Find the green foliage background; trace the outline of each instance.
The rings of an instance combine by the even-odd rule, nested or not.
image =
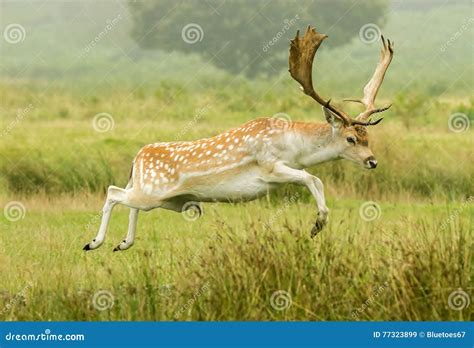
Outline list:
[[[384,24],[386,12],[389,4],[387,0],[356,2],[349,0],[332,1],[322,0],[285,1],[266,1],[238,0],[234,1],[214,0],[203,2],[166,0],[157,2],[130,2],[130,8],[133,18],[132,35],[141,47],[190,53],[197,52],[218,67],[233,73],[242,73],[252,78],[259,73],[273,74],[286,66],[288,40],[294,37],[297,27],[304,28],[309,24],[315,25],[333,38],[332,43],[333,47],[345,44],[358,34],[360,27],[367,23]],[[195,23],[203,29],[203,40],[191,45],[182,39],[182,30],[188,23]]]
[[[294,1],[290,10],[280,8],[284,2],[252,2],[252,8],[233,6],[221,10],[226,20],[199,20],[209,11],[208,6],[191,11],[198,17],[186,19],[182,12],[191,2],[176,2],[176,11],[153,28],[158,10],[170,2],[89,1],[43,2],[34,1],[0,2],[0,30],[15,22],[25,27],[25,40],[13,45],[0,38],[0,205],[3,211],[9,202],[20,202],[25,208],[25,217],[13,222],[0,213],[0,320],[473,320],[472,306],[455,310],[448,304],[450,294],[461,289],[472,299],[474,197],[473,76],[473,24],[470,4],[464,1],[427,0],[375,2],[377,9],[362,16],[370,1]],[[104,247],[86,254],[81,249],[97,232],[107,185],[125,186],[132,158],[145,143],[209,137],[254,118],[284,112],[294,120],[324,122],[319,106],[301,93],[286,71],[286,36],[264,53],[261,45],[273,38],[298,6],[309,6],[288,33],[305,28],[309,21],[330,36],[318,53],[318,62],[314,72],[321,93],[339,103],[343,97],[357,97],[377,62],[380,42],[362,43],[357,34],[364,20],[378,23],[385,35],[395,41],[396,54],[378,98],[379,105],[394,102],[381,124],[369,129],[371,145],[380,165],[370,172],[344,160],[327,163],[308,169],[323,180],[330,213],[329,225],[314,240],[308,236],[317,213],[314,201],[305,188],[289,185],[259,200],[241,205],[205,204],[203,218],[191,223],[174,212],[159,210],[140,214],[135,245],[129,251],[112,254],[112,249],[125,235],[129,210],[121,205],[115,208]],[[206,54],[233,36],[246,52],[229,45],[228,60],[244,56],[243,60],[224,68]],[[202,22],[204,37],[198,44],[184,46],[179,31],[187,22]],[[96,292],[107,289],[114,297],[113,307],[99,312],[92,304]],[[112,116],[115,126],[102,134],[93,129],[93,118],[101,112]],[[273,293],[284,290],[291,296],[292,306],[280,312],[270,304]],[[466,116],[472,126],[459,133],[450,129],[450,117],[458,112]],[[373,200],[380,208],[378,219],[368,222],[361,217],[360,207]],[[252,48],[265,58],[238,75]],[[242,28],[234,15],[255,16],[255,20]],[[330,22],[348,6],[349,21]],[[385,290],[362,311],[357,313],[382,285]],[[148,28],[150,33],[140,46],[139,35]],[[263,16],[274,16],[276,23],[269,26]],[[358,105],[343,106],[356,114]],[[210,29],[210,25],[223,24],[220,30]],[[116,24],[104,34],[104,30],[113,20]],[[274,60],[274,70],[264,64]],[[299,197],[287,206],[288,197]],[[204,285],[207,290],[194,299]],[[183,311],[190,299],[196,300]]]

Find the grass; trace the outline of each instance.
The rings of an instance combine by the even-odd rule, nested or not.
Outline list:
[[[364,222],[359,213],[361,201],[345,200],[331,201],[331,223],[315,240],[308,236],[315,215],[314,205],[296,200],[279,210],[271,203],[262,201],[241,205],[205,205],[205,215],[197,221],[189,222],[176,213],[162,211],[140,214],[137,242],[128,252],[112,253],[112,248],[124,237],[127,217],[127,210],[121,207],[114,212],[107,241],[101,249],[86,254],[80,249],[95,233],[98,217],[89,209],[92,204],[98,209],[101,200],[93,196],[71,201],[67,199],[32,199],[24,203],[27,208],[26,218],[16,222],[4,222],[0,252],[2,273],[3,305],[14,303],[9,311],[3,313],[4,320],[471,320],[469,309],[458,311],[449,308],[448,295],[459,288],[472,292],[470,280],[472,274],[473,212],[464,205],[400,204],[381,202],[379,219]],[[113,307],[100,312],[93,304],[93,297],[99,290],[106,290],[113,300]],[[284,295],[272,305],[271,295],[281,289],[290,295]],[[289,296],[292,305],[280,311],[278,305],[285,307],[284,296]]]
[[[136,244],[127,252],[111,253],[126,234],[128,212],[123,206],[115,208],[105,246],[86,254],[81,248],[96,235],[106,186],[125,186],[132,158],[144,143],[208,137],[257,117],[285,113],[294,120],[323,121],[320,108],[300,93],[285,71],[271,77],[249,80],[220,71],[196,56],[137,51],[127,38],[128,16],[88,56],[76,59],[110,16],[122,10],[116,2],[102,2],[99,9],[95,3],[78,12],[71,8],[57,16],[48,3],[36,12],[25,10],[26,3],[5,6],[7,22],[22,23],[28,33],[24,42],[2,51],[0,123],[0,206],[5,209],[13,202],[19,202],[26,215],[15,222],[0,214],[0,320],[473,320],[471,308],[452,300],[472,298],[474,165],[472,128],[458,133],[449,130],[449,116],[461,112],[471,123],[474,118],[474,101],[469,90],[472,67],[467,34],[455,36],[467,17],[464,6],[447,6],[425,12],[398,10],[391,14],[384,32],[397,42],[397,54],[377,103],[395,102],[382,123],[370,129],[370,145],[380,163],[376,171],[368,171],[345,161],[332,162],[308,169],[324,181],[331,222],[314,240],[308,236],[316,215],[316,205],[306,189],[287,185],[265,198],[243,205],[205,205],[204,217],[192,223],[178,214],[161,210],[140,214]],[[360,94],[362,85],[375,63],[377,47],[356,40],[344,46],[318,53],[317,82],[334,101]],[[102,134],[93,129],[94,116],[109,113],[114,126]],[[365,221],[359,210],[368,204],[379,208],[376,220]],[[32,19],[32,13],[50,18],[41,28]],[[454,35],[448,50],[439,50]],[[352,115],[358,106],[344,106]],[[132,59],[124,58],[122,50],[132,54]]]
[[[42,193],[104,192],[109,184],[123,186],[127,179],[131,161],[140,147],[150,142],[207,137],[239,125],[253,118],[284,112],[295,120],[322,121],[321,110],[289,85],[279,86],[274,90],[241,82],[232,87],[232,93],[226,89],[205,88],[191,93],[178,85],[172,88],[166,84],[159,88],[138,93],[126,89],[103,96],[99,94],[81,99],[72,92],[51,88],[50,93],[38,92],[34,86],[26,87],[4,85],[0,87],[5,102],[0,112],[3,132],[0,138],[0,185],[4,192],[19,195]],[[470,158],[473,144],[471,132],[454,133],[448,129],[449,116],[459,111],[474,120],[474,100],[456,99],[435,99],[424,96],[421,104],[400,94],[392,111],[388,111],[382,124],[370,130],[371,146],[381,165],[376,172],[369,172],[349,163],[335,162],[322,165],[313,171],[326,183],[331,194],[358,196],[362,194],[369,195],[374,199],[390,193],[426,198],[464,199],[474,192],[474,161],[464,161],[460,169],[459,158]],[[96,132],[93,127],[94,114],[109,113],[115,124],[112,130],[102,133]],[[32,105],[27,112],[18,111],[18,105]],[[163,97],[163,93],[171,93],[172,97]]]
[[[121,91],[78,99],[73,92],[53,89],[49,95],[34,87],[0,85],[4,98],[0,144],[0,204],[5,208],[12,201],[19,201],[25,208],[25,218],[13,222],[2,216],[0,222],[0,269],[2,276],[0,291],[0,318],[6,320],[472,320],[469,306],[459,311],[449,306],[450,294],[460,289],[470,296],[472,292],[474,161],[470,160],[473,146],[472,130],[456,133],[448,130],[449,115],[459,111],[472,118],[472,100],[424,98],[423,103],[398,95],[398,106],[388,112],[382,124],[369,130],[372,137],[371,146],[380,164],[376,171],[368,171],[345,161],[328,163],[309,169],[324,181],[330,214],[330,224],[315,240],[308,237],[316,215],[316,204],[304,188],[285,186],[272,195],[245,205],[206,205],[203,218],[195,222],[186,221],[179,214],[163,211],[141,213],[136,244],[128,251],[113,254],[111,249],[125,237],[128,211],[120,206],[114,212],[106,244],[98,250],[84,254],[81,247],[95,236],[99,223],[104,189],[111,184],[125,186],[131,160],[138,149],[147,142],[206,137],[242,123],[251,118],[283,111],[296,120],[320,120],[319,109],[288,86],[279,87],[283,97],[260,86],[252,86],[240,81],[232,94],[225,90],[204,89],[191,93],[177,85],[139,92]],[[101,111],[112,115],[114,128],[102,134],[94,130],[91,120]],[[375,201],[382,211],[378,219],[367,223],[358,212],[366,201]],[[19,113],[16,107],[33,104],[27,112]],[[175,91],[165,99],[170,87]]]
[[[370,130],[372,147],[380,164],[376,171],[368,171],[345,161],[328,163],[311,169],[325,184],[331,223],[317,238],[309,239],[309,232],[316,215],[316,204],[304,188],[285,186],[272,195],[245,205],[206,205],[204,218],[190,223],[176,213],[161,211],[140,214],[136,245],[126,252],[112,253],[112,248],[125,237],[128,213],[122,206],[114,212],[106,245],[95,251],[84,253],[81,247],[95,236],[99,223],[104,190],[110,183],[124,187],[132,157],[143,144],[159,140],[190,139],[207,136],[240,124],[253,117],[284,111],[294,119],[320,120],[313,103],[303,101],[297,91],[290,92],[283,98],[243,83],[234,97],[223,90],[206,89],[192,93],[175,91],[171,102],[163,97],[169,86],[141,93],[113,92],[107,97],[77,100],[73,92],[54,90],[49,96],[31,86],[3,86],[2,136],[0,140],[0,204],[5,208],[10,201],[19,201],[25,208],[25,218],[12,222],[2,215],[0,241],[0,317],[5,320],[471,320],[469,308],[458,311],[449,306],[449,295],[461,288],[468,296],[472,293],[472,268],[474,171],[472,129],[457,134],[448,129],[449,115],[459,110],[471,117],[472,101],[461,99],[425,100],[407,124],[408,110],[419,103],[408,100],[386,114],[386,121]],[[114,119],[114,129],[100,134],[92,126],[93,116],[107,111]],[[375,201],[382,211],[379,218],[371,222],[362,220],[359,210],[366,201]],[[35,105],[20,118],[15,105]]]

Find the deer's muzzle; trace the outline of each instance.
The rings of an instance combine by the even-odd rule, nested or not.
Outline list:
[[[364,161],[368,169],[373,169],[377,167],[377,161],[374,156],[370,156]]]

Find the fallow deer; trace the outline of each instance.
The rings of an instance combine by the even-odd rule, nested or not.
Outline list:
[[[261,118],[250,121],[239,127],[213,137],[194,141],[160,142],[144,146],[138,153],[133,161],[129,182],[125,189],[114,186],[109,187],[98,234],[93,241],[85,246],[84,250],[96,249],[103,243],[113,207],[118,203],[130,207],[129,225],[126,238],[113,251],[125,250],[133,246],[139,209],[146,211],[156,208],[163,208],[179,212],[191,202],[235,202],[252,200],[267,193],[269,189],[284,183],[293,183],[306,186],[315,198],[318,210],[316,222],[310,233],[313,238],[328,221],[328,213],[321,180],[303,169],[326,161],[343,158],[356,162],[371,170],[377,166],[377,162],[369,146],[367,127],[378,124],[382,119],[372,122],[370,116],[388,109],[391,105],[379,109],[374,106],[375,99],[393,55],[393,43],[382,38],[381,58],[372,77],[363,89],[363,99],[353,101],[361,103],[366,108],[354,119],[314,91],[312,80],[312,66],[316,51],[327,36],[319,33],[310,26],[301,38],[298,31],[290,46],[289,73],[301,85],[303,92],[321,104],[327,123],[291,122],[282,126],[272,118]]]

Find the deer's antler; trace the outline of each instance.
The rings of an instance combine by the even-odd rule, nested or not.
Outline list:
[[[378,124],[382,119],[375,121],[367,120],[369,116],[376,112],[380,112],[385,111],[388,107],[380,109],[373,108],[373,102],[386,70],[391,59],[386,64],[386,58],[382,58],[383,63],[379,63],[375,73],[371,80],[364,89],[364,98],[361,100],[352,100],[366,105],[367,110],[359,115],[355,120],[348,115],[330,104],[331,99],[326,100],[317,93],[313,88],[312,67],[316,52],[321,44],[328,36],[319,33],[309,25],[304,35],[300,38],[298,30],[295,38],[291,41],[289,59],[289,71],[291,75],[301,85],[303,92],[332,112],[343,121],[346,126],[355,125],[362,125],[366,126]],[[393,56],[392,46],[389,41],[388,47]]]
[[[365,105],[366,110],[359,114],[356,119],[357,120],[366,121],[371,115],[385,111],[391,107],[391,104],[381,108],[375,108],[375,99],[382,83],[386,72],[390,64],[393,57],[393,42],[381,36],[383,46],[381,50],[381,57],[379,62],[372,77],[363,89],[364,95],[361,100],[356,100],[350,99],[347,101],[355,101]]]

